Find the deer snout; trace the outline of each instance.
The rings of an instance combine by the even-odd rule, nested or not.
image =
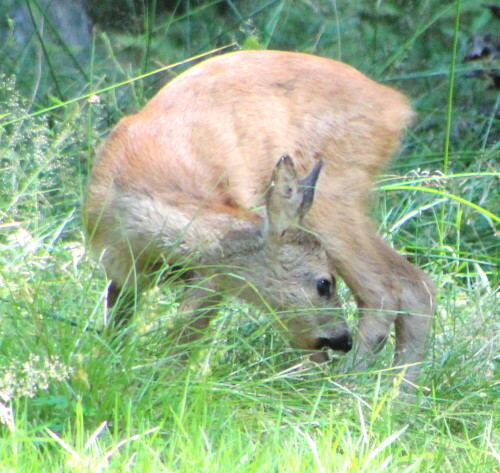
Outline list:
[[[324,337],[320,337],[316,340],[315,349],[317,350],[321,350],[324,348],[329,348],[336,351],[342,351],[346,353],[352,349],[353,342],[351,334],[349,332],[345,332],[338,336],[328,338]]]

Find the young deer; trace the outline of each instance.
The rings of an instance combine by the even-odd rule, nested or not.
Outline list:
[[[396,328],[396,365],[409,365],[405,378],[415,383],[431,326],[434,286],[426,274],[406,261],[379,238],[365,212],[372,181],[398,145],[400,132],[413,115],[404,95],[378,84],[343,63],[299,53],[271,51],[244,51],[223,55],[199,64],[170,82],[138,114],[122,119],[103,147],[92,173],[86,207],[86,226],[92,245],[101,257],[111,282],[107,303],[112,305],[123,286],[143,285],[139,275],[159,262],[193,267],[190,276],[201,282],[186,291],[182,311],[195,311],[184,337],[191,338],[208,325],[220,296],[213,288],[227,285],[248,300],[263,298],[275,308],[310,309],[305,315],[287,316],[283,322],[296,346],[307,350],[326,346],[347,351],[352,345],[344,320],[322,309],[333,290],[333,275],[340,275],[352,291],[361,312],[355,346],[355,360],[362,369],[386,340],[393,322]],[[276,166],[277,156],[291,155],[296,166],[286,157]],[[303,183],[296,178],[313,169]],[[243,275],[244,279],[226,276],[228,272]],[[274,170],[273,186],[269,192],[269,181]]]

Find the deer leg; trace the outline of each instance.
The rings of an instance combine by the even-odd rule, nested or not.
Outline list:
[[[381,350],[387,341],[392,325],[396,319],[399,306],[400,290],[396,280],[386,271],[382,263],[379,270],[370,275],[366,270],[362,275],[358,273],[358,278],[354,280],[352,272],[341,271],[345,278],[348,285],[353,293],[358,306],[360,318],[357,329],[357,338],[354,348],[355,366],[363,371],[373,361],[375,353]]]
[[[399,280],[394,274],[389,264],[376,250],[373,243],[373,237],[364,226],[356,229],[351,226],[348,230],[336,229],[337,233],[333,238],[323,239],[333,268],[339,273],[351,291],[358,306],[360,319],[358,324],[353,351],[355,365],[360,369],[365,369],[374,358],[374,354],[384,346],[399,310],[402,289]]]
[[[125,288],[120,287],[113,279],[108,286],[106,304],[110,318],[108,326],[111,331],[115,334],[117,334],[129,324],[135,310],[137,299],[137,293],[125,287]]]
[[[396,337],[396,348],[393,366],[405,366],[405,380],[413,385],[417,380],[425,354],[431,327],[431,320],[433,311],[434,287],[428,276],[392,249],[376,235],[372,235],[372,248],[376,250],[376,256],[369,264],[365,265],[363,274],[354,274],[355,265],[342,267],[341,273],[354,293],[361,312],[361,319],[358,326],[359,334],[356,356],[358,360],[369,360],[371,354],[382,346],[390,330],[391,323],[395,321]],[[361,361],[361,368],[367,362]]]
[[[110,283],[107,290],[107,298],[106,303],[109,319],[107,329],[111,334],[113,338],[117,337],[129,324],[137,306],[139,295],[144,288],[148,281],[146,277],[138,277],[142,269],[133,258],[129,249],[117,247],[106,251],[103,256],[102,261]]]
[[[217,315],[222,296],[218,291],[213,281],[199,278],[196,278],[190,282],[189,286],[185,290],[179,310],[180,319],[177,325],[177,329],[175,333],[176,344],[181,346],[197,340],[203,336],[213,317]]]
[[[396,323],[396,350],[394,360],[394,366],[404,368],[406,371],[404,379],[412,386],[416,385],[421,369],[421,364],[424,359],[427,348],[429,336],[431,331],[431,314],[426,314],[404,313],[397,316]]]
[[[425,354],[432,324],[432,317],[434,309],[435,288],[428,275],[424,272],[410,263],[403,257],[396,252],[377,236],[374,236],[374,243],[378,253],[388,262],[393,273],[398,279],[401,287],[400,304],[395,320],[396,336],[396,350],[394,360],[394,366],[404,366],[406,370],[405,378],[411,385],[417,381]]]

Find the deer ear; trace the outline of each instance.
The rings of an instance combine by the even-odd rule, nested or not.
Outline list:
[[[287,229],[300,225],[301,220],[310,208],[313,202],[315,186],[323,164],[321,161],[314,167],[310,174],[303,179],[299,180],[292,159],[287,155],[283,155],[276,165],[270,185],[266,195],[266,205],[268,224],[268,230],[271,235],[282,236]]]
[[[312,205],[314,200],[315,190],[317,181],[324,164],[323,160],[320,160],[313,168],[311,172],[304,178],[299,181],[303,194],[302,204],[300,209],[301,213],[301,218],[308,212]]]

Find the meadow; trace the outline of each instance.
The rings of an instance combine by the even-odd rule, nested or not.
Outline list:
[[[353,2],[329,0],[178,1],[176,11],[160,11],[155,0],[143,2],[134,25],[97,25],[91,43],[77,53],[57,32],[36,0],[25,0],[37,27],[20,40],[12,10],[16,0],[5,0],[0,15],[0,471],[21,473],[72,472],[346,472],[419,472],[488,473],[500,470],[499,284],[500,162],[499,92],[488,82],[489,61],[464,62],[472,36],[495,31],[500,21],[478,0]],[[180,288],[167,284],[146,293],[119,349],[101,332],[106,322],[105,298],[107,283],[101,268],[88,254],[81,219],[81,204],[95,152],[103,138],[121,117],[137,110],[167,81],[194,63],[190,59],[215,50],[219,53],[240,48],[282,49],[306,52],[347,62],[369,76],[409,95],[417,115],[390,167],[375,183],[373,213],[383,237],[407,258],[430,274],[438,289],[437,310],[419,389],[412,397],[398,397],[401,379],[390,368],[393,340],[388,343],[369,372],[350,372],[343,369],[342,356],[326,365],[314,365],[298,351],[289,348],[270,316],[234,300],[228,300],[211,330],[210,338],[192,347],[194,354],[183,368],[172,365],[173,348],[165,339],[175,320]],[[339,287],[353,331],[356,323],[356,308],[346,286]]]

